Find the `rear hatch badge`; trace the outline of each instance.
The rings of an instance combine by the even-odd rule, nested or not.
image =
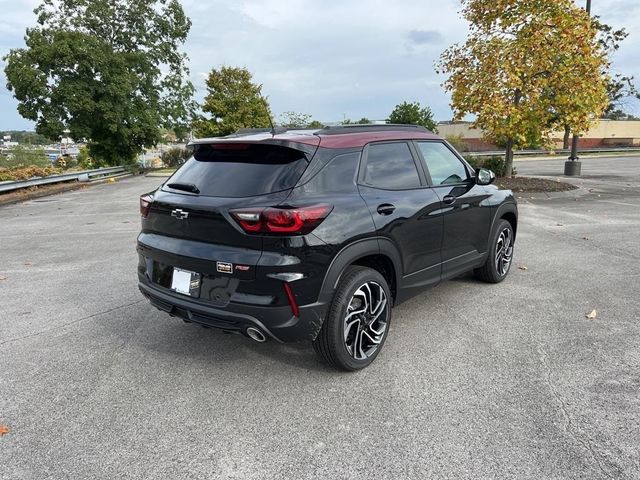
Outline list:
[[[233,272],[233,264],[231,263],[223,262],[217,261],[219,262],[216,262],[217,271],[221,273],[232,274]]]

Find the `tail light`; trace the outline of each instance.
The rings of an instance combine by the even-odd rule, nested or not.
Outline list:
[[[232,216],[243,229],[247,233],[299,234],[307,234],[317,227],[329,214],[333,208],[331,205],[322,204],[318,205],[294,208],[284,207],[253,208],[243,209],[236,209],[229,211]]]
[[[146,218],[148,216],[151,206],[153,202],[153,196],[148,194],[147,194],[140,196],[140,212],[142,216]]]

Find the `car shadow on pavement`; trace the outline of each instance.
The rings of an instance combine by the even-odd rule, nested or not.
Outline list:
[[[270,340],[260,344],[240,334],[228,334],[214,328],[207,328],[194,323],[187,323],[158,311],[147,305],[142,304],[136,307],[137,313],[134,317],[138,323],[135,329],[135,334],[124,340],[129,343],[138,342],[138,347],[147,351],[157,353],[159,358],[171,357],[196,359],[204,363],[214,362],[218,365],[227,364],[237,368],[241,362],[245,367],[247,363],[264,365],[272,362],[300,369],[322,372],[334,372],[331,368],[323,364],[317,357],[310,342],[283,344]],[[116,325],[110,333],[125,336],[127,331],[119,330]]]

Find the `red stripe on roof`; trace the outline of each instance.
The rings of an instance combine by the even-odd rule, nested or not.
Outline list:
[[[321,141],[320,146],[326,148],[343,148],[362,147],[369,143],[379,141],[406,140],[429,140],[440,139],[440,137],[430,132],[416,131],[379,131],[377,132],[371,132],[351,133],[328,135],[324,135],[320,134]]]

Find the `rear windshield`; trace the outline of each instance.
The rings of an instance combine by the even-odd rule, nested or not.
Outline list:
[[[201,195],[224,197],[243,197],[267,194],[292,188],[300,178],[308,163],[304,152],[283,146],[254,144],[213,144],[211,145],[198,145],[193,157],[186,162],[166,183],[164,189],[178,191],[170,188],[167,184],[188,184],[196,186]]]

